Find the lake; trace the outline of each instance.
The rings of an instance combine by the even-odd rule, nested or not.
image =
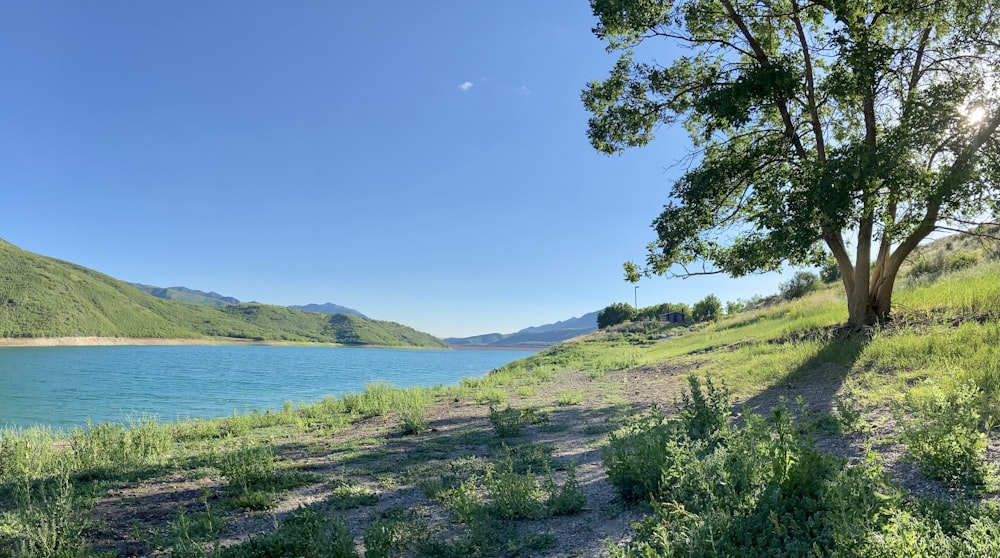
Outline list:
[[[399,387],[458,383],[462,377],[479,377],[509,362],[529,356],[534,351],[488,350],[412,350],[324,347],[276,346],[104,346],[96,347],[0,347],[0,425],[23,427],[42,425],[58,429],[84,424],[87,418],[95,422],[123,421],[131,417],[155,416],[164,421],[197,417],[206,418],[230,415],[235,411],[280,409],[285,401],[312,402],[325,396],[361,390],[368,383],[385,380]]]

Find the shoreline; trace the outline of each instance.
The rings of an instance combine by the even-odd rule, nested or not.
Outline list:
[[[304,344],[286,341],[252,340],[232,338],[140,338],[118,337],[82,336],[72,336],[68,337],[10,338],[0,338],[0,347],[25,347],[94,346],[177,346],[232,345],[293,345]],[[309,345],[338,346],[342,345],[322,343],[308,343]]]

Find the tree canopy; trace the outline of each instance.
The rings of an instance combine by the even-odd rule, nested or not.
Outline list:
[[[785,261],[797,265],[820,264],[826,250],[835,257],[847,295],[851,323],[859,326],[888,319],[895,277],[906,256],[936,228],[964,229],[1000,212],[1000,142],[996,136],[999,124],[1000,6],[993,0],[596,0],[590,4],[599,21],[593,32],[620,56],[605,80],[586,85],[582,101],[592,114],[587,134],[595,148],[610,155],[651,142],[659,126],[681,123],[689,133],[694,149],[661,214],[653,223],[657,238],[649,245],[645,265],[626,263],[626,277],[727,273],[733,276],[778,269]],[[667,45],[683,53],[665,66],[654,57]]]

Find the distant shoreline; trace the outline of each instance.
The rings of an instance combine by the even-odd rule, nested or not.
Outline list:
[[[79,336],[67,337],[13,338],[0,338],[0,347],[46,347],[69,346],[182,346],[189,345],[193,346],[212,345],[291,345],[302,344],[284,341],[264,341],[230,338],[139,338],[117,337]],[[318,345],[341,346],[332,344],[316,343],[308,343],[312,345]]]
[[[527,345],[450,345],[451,350],[487,350],[510,351],[541,351],[549,347],[549,345],[544,346],[534,345],[531,346]]]

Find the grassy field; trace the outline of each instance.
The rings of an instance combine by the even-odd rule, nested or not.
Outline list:
[[[230,417],[169,423],[138,417],[130,424],[97,424],[64,433],[33,429],[0,433],[0,556],[436,556],[1000,556],[998,484],[1000,404],[1000,262],[982,251],[968,264],[918,269],[900,282],[894,322],[861,336],[846,336],[838,326],[846,318],[843,296],[835,286],[796,300],[741,313],[690,329],[629,322],[550,349],[459,385],[401,390],[378,382],[359,392]]]

